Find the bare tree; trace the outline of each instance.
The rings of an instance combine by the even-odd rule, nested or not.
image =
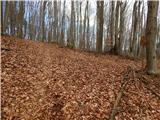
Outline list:
[[[79,46],[81,50],[83,45],[82,30],[82,0],[80,3],[80,26],[79,30],[80,34],[80,39]]]
[[[114,27],[115,29],[114,24],[114,17],[115,19],[114,11],[115,1],[111,1],[111,10],[110,17],[111,15],[110,20],[110,35],[111,43],[111,47],[113,47],[114,37]]]
[[[125,19],[124,15],[127,3],[125,0],[125,2],[121,2],[120,5],[120,25],[119,38],[119,50],[118,50],[120,55],[124,54],[123,53],[124,37],[123,32],[124,34],[124,17]]]
[[[103,36],[103,23],[104,21],[103,16],[104,2],[105,1],[97,1],[97,32],[96,47],[96,51],[99,53],[103,52],[102,51]]]
[[[7,26],[8,22],[9,14],[9,2],[7,1],[5,1],[5,10],[4,15],[5,13],[4,18],[4,26],[3,30],[4,28],[4,33],[6,33],[7,28],[8,24]]]
[[[74,48],[75,46],[75,12],[74,5],[74,1],[72,1],[71,4],[71,16],[70,29],[70,37],[68,41],[67,45]]]
[[[63,10],[62,23],[61,34],[60,45],[63,46],[64,46],[64,42],[65,28],[65,5],[66,7],[65,3],[66,5],[66,0],[65,0],[63,4]]]
[[[53,34],[53,38],[57,43],[58,41],[57,42],[58,31],[58,14],[57,16],[58,11],[57,4],[57,0],[55,0],[54,3],[54,23],[53,30],[54,30]]]
[[[118,40],[119,36],[118,33],[119,35],[119,19],[120,15],[119,17],[120,5],[120,1],[117,1],[116,7],[115,18],[115,42],[114,51],[117,55],[118,54],[119,46],[119,38]]]
[[[9,4],[9,9],[10,23],[11,35],[15,35],[15,25],[16,19],[15,21],[16,15],[15,17],[16,12],[15,7],[16,9],[16,2],[12,1],[10,1]]]
[[[3,21],[4,21],[3,8],[4,4],[3,6],[3,1],[0,2],[1,8],[1,33],[4,33],[4,25]]]
[[[87,50],[89,50],[90,49],[90,21],[89,21],[89,5],[88,5],[88,9],[87,9],[87,37],[86,38],[87,39]],[[88,1],[87,1],[88,2]],[[88,3],[87,4],[88,4]]]
[[[86,22],[87,16],[88,6],[88,2],[87,0],[85,11],[83,25],[83,39],[82,37],[83,40],[82,45],[82,49],[86,48],[85,47],[86,35]]]
[[[42,8],[43,6],[42,10],[43,14],[42,12],[42,19],[43,17],[42,24],[42,40],[43,42],[46,38],[45,31],[45,10],[47,1],[44,1],[43,4]]]
[[[146,56],[147,54],[146,58],[147,62],[146,67],[148,75],[149,74],[155,74],[157,71],[156,56],[156,38],[157,22],[157,17],[159,1],[148,1],[148,11],[147,18],[146,33]]]
[[[19,6],[20,10],[19,8],[18,20],[19,24],[18,22],[18,37],[23,38],[23,26],[24,20],[25,6],[25,2],[23,1],[19,1]]]

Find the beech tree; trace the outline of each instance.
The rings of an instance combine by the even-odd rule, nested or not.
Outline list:
[[[54,23],[52,24],[54,24],[53,28],[54,32],[53,33],[53,37],[54,41],[59,42],[57,41],[58,31],[58,11],[57,4],[57,0],[55,0],[54,3],[54,17],[53,15],[54,19]]]
[[[80,2],[80,26],[79,30],[80,34],[80,39],[79,46],[81,50],[83,47],[83,43],[84,45],[83,41],[84,43],[82,36],[82,2]]]
[[[42,41],[44,41],[46,37],[45,33],[46,35],[45,30],[45,9],[47,1],[44,1],[43,4],[42,13],[43,11],[42,16],[43,16],[42,19],[43,17],[42,24]]]
[[[65,0],[63,4],[63,10],[62,23],[61,34],[60,45],[63,46],[64,46],[64,42],[65,30],[65,10],[66,4],[66,0]]]
[[[119,52],[118,53],[119,47],[119,42],[120,42],[118,38],[119,34],[118,36],[119,32],[119,19],[120,15],[119,17],[120,5],[120,1],[117,1],[116,7],[115,18],[115,38],[114,51],[117,55]]]
[[[19,38],[23,38],[23,26],[24,20],[25,6],[25,2],[23,1],[19,1],[19,6],[20,10],[19,8],[18,20],[19,24],[18,22],[18,36]]]
[[[146,61],[147,59],[146,69],[148,74],[156,74],[157,70],[156,57],[156,38],[157,22],[157,17],[159,1],[148,1],[148,11],[147,18],[146,33]]]
[[[115,19],[114,11],[115,1],[111,1],[111,6],[110,19],[110,35],[111,43],[111,47],[113,47],[114,39],[114,28],[115,30],[114,23],[114,17]]]
[[[9,3],[9,11],[10,21],[11,35],[15,35],[15,27],[16,17],[15,13],[16,15],[16,9],[15,11],[16,6],[16,2],[12,1],[10,2]]]
[[[69,46],[74,48],[75,46],[75,40],[74,42],[75,38],[75,11],[74,7],[75,9],[74,5],[74,1],[71,1],[71,16],[70,29],[70,35],[68,43],[68,47]]]
[[[4,25],[3,22],[4,18],[3,11],[3,2],[4,1],[0,2],[1,8],[1,33],[4,33],[4,27],[3,29]]]
[[[103,37],[103,23],[104,21],[103,16],[104,2],[105,1],[97,1],[97,31],[96,46],[96,51],[99,53],[103,52],[102,51]]]

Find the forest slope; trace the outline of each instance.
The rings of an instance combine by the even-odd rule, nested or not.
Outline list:
[[[98,120],[108,119],[110,115],[114,102],[120,88],[120,84],[123,78],[123,74],[129,64],[134,70],[140,69],[141,64],[134,61],[111,55],[96,55],[92,53],[74,51],[67,48],[61,48],[57,45],[53,44],[18,39],[14,37],[2,36],[1,42],[2,44],[1,56],[2,66],[1,80],[2,94],[2,119],[24,119],[29,120],[34,119],[47,120],[51,119],[60,120],[71,120],[75,119],[80,120]],[[144,85],[137,81],[136,83],[132,83],[127,89],[123,98],[120,107],[121,111],[116,117],[117,120],[131,119],[138,120],[142,118],[146,120],[157,120],[160,115],[160,100],[156,97],[148,90],[146,89]]]

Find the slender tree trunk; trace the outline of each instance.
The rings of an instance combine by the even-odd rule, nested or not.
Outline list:
[[[3,8],[4,4],[3,6],[3,1],[0,2],[1,6],[1,33],[4,33],[4,21]]]
[[[148,4],[148,11],[147,18],[146,33],[146,56],[147,54],[146,58],[147,62],[146,67],[148,75],[149,74],[155,74],[157,71],[156,55],[156,38],[157,22],[157,14],[159,1],[149,1]]]
[[[87,50],[91,49],[90,48],[90,27],[89,14],[89,10],[87,10]]]
[[[82,34],[82,2],[80,2],[80,30],[79,28],[80,34],[80,39],[79,46],[81,50],[82,48],[83,41]]]
[[[134,25],[133,36],[132,49],[132,55],[135,56],[136,51],[137,37],[138,21],[138,14],[137,16],[138,12],[137,8],[138,2],[137,0],[134,5],[134,12],[133,10],[134,14]]]
[[[96,44],[96,51],[99,53],[103,52],[102,51],[103,35],[103,24],[104,20],[103,15],[104,1],[97,1],[97,37],[96,41],[97,39]]]
[[[82,49],[85,49],[86,35],[86,20],[87,16],[88,4],[88,0],[86,5],[84,18],[83,27],[83,36]]]
[[[123,33],[124,31],[124,13],[126,6],[126,2],[122,3],[121,1],[120,10],[120,32],[119,36],[120,34],[119,43],[119,54],[122,55],[123,55],[123,51],[124,37]]]
[[[114,38],[114,17],[115,19],[114,13],[114,9],[115,1],[111,1],[111,12],[110,25],[110,35],[111,43],[111,47],[113,47],[113,44],[114,40],[113,42]]]
[[[81,2],[77,1],[76,2],[76,13],[77,11],[76,17],[77,21],[76,28],[77,33],[76,31],[77,35],[76,36],[76,41],[78,45],[77,48],[79,45],[79,24],[80,26],[79,21],[79,3]]]
[[[63,10],[62,23],[61,34],[60,45],[63,46],[64,46],[64,42],[65,28],[65,8],[66,0],[65,0],[63,6]]]
[[[14,15],[15,11],[15,7],[14,9],[15,5],[14,1],[12,1],[9,3],[10,15],[10,26],[11,32],[10,33],[11,35],[15,35],[15,26],[14,21],[15,23],[15,16]]]
[[[74,5],[74,1],[72,1],[71,4],[71,17],[70,30],[70,38],[68,43],[68,47],[69,46],[73,48],[75,47],[75,12]]]
[[[117,1],[116,9],[115,18],[115,42],[114,51],[117,55],[118,54],[119,46],[119,41],[118,37],[119,31],[119,11],[120,7],[119,9],[120,5],[120,1]]]
[[[18,26],[18,36],[19,38],[23,38],[23,29],[24,17],[25,9],[25,5],[24,1],[20,1],[19,4],[19,9],[20,7],[18,21],[19,21]]]
[[[9,5],[7,0],[5,3],[5,9],[4,22],[4,26],[3,30],[4,28],[4,33],[6,33],[6,31],[8,24],[8,20],[9,16],[8,18],[9,14]]]
[[[46,38],[45,31],[45,9],[47,1],[44,1],[43,4],[42,13],[43,11],[42,16],[43,20],[42,21],[42,40],[43,42]]]
[[[58,30],[57,32],[58,24],[58,15],[56,14],[58,14],[57,1],[54,1],[54,26],[53,31],[54,29],[53,37],[56,42],[58,42],[57,40]]]

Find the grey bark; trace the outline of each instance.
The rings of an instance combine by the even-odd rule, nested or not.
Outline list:
[[[104,21],[103,16],[104,2],[105,1],[97,1],[97,33],[96,37],[97,35],[96,42],[96,51],[99,53],[103,52],[102,51],[103,35],[103,23]]]
[[[20,11],[19,9],[19,13],[18,17],[19,15],[18,19],[19,23],[18,24],[18,36],[19,38],[23,38],[23,26],[24,20],[25,6],[25,2],[23,1],[19,1],[19,5]]]
[[[123,53],[123,43],[124,45],[123,41],[124,43],[124,38],[123,34],[124,30],[124,15],[126,7],[126,4],[128,3],[124,2],[125,3],[121,2],[120,7],[120,32],[119,37],[120,35],[119,42],[119,54],[122,55]]]
[[[156,38],[157,22],[157,17],[159,1],[148,1],[148,11],[147,18],[146,33],[146,56],[147,54],[146,58],[147,62],[146,67],[148,75],[149,74],[156,74],[157,70],[156,57]]]
[[[120,5],[120,1],[117,1],[116,9],[115,18],[115,42],[114,51],[117,55],[118,54],[119,46],[119,38],[118,40],[119,36],[118,38],[119,30],[119,25],[118,27],[119,19],[119,13],[120,7],[119,9]]]
[[[81,50],[82,48],[83,41],[82,34],[82,2],[80,2],[80,30],[79,28],[80,34],[80,39],[79,46]]]

